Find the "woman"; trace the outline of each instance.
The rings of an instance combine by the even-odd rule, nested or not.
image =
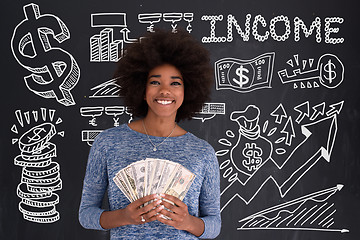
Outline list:
[[[131,44],[123,58],[119,61],[116,76],[121,89],[120,94],[129,110],[138,120],[104,131],[96,138],[90,151],[84,183],[79,215],[80,222],[84,228],[103,230],[111,228],[111,239],[185,239],[214,238],[219,234],[221,225],[220,204],[219,167],[213,148],[209,144],[183,129],[177,124],[180,120],[189,119],[200,110],[205,101],[209,99],[213,73],[210,65],[208,52],[184,30],[174,33],[158,30],[153,33],[149,33],[137,43]],[[112,180],[118,171],[132,163],[148,158],[166,159],[180,164],[196,175],[183,201],[169,194],[149,195],[130,202]],[[101,209],[102,200],[106,190],[108,190],[110,210]]]

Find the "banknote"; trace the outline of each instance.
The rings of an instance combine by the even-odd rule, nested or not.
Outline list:
[[[142,161],[138,161],[130,165],[133,175],[136,187],[138,197],[141,198],[145,196],[144,193],[145,175],[145,171],[144,160],[140,160]]]
[[[136,196],[134,195],[133,190],[132,190],[128,180],[126,176],[125,171],[126,170],[122,169],[116,175],[116,177],[120,183],[126,191],[124,194],[127,194],[133,202],[134,201],[136,200]]]
[[[161,193],[157,191],[159,190],[158,189],[162,173],[162,171],[166,163],[166,161],[159,159],[161,160],[158,160],[154,159],[154,169],[151,177],[152,179],[152,183],[150,187],[150,193]]]
[[[183,166],[180,166],[177,170],[173,178],[170,180],[168,185],[165,191],[165,193],[176,197],[180,199],[181,200],[183,200],[193,181],[195,177],[195,175]]]
[[[179,166],[179,164],[174,163],[176,162],[166,161],[162,172],[161,175],[158,186],[157,193],[163,193],[169,183],[169,181],[173,176],[176,172],[176,170]]]
[[[155,163],[155,161],[147,159],[145,159],[145,196],[150,194],[150,192],[152,181],[152,176],[153,166]]]
[[[134,197],[135,200],[139,198],[137,192],[137,188],[136,183],[134,178],[133,173],[131,166],[130,166],[123,169],[123,173],[125,176],[125,178],[129,186],[129,189],[131,193]]]
[[[113,179],[113,180],[118,187],[124,194],[128,199],[130,202],[135,201],[131,198],[129,190],[127,188],[126,183],[125,185],[124,181],[120,175],[121,174],[117,174]]]
[[[135,162],[120,170],[115,176],[113,180],[118,187],[131,202],[132,202],[147,195],[157,193],[157,194],[164,193],[171,195],[183,200],[196,176],[193,173],[179,163],[163,159],[147,158],[146,159]]]

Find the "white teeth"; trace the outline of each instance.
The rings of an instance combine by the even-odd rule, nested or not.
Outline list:
[[[173,102],[169,100],[157,100],[157,103],[159,103],[163,105],[171,104]]]

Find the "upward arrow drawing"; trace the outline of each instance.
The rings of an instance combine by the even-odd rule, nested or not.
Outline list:
[[[278,189],[281,197],[284,197],[287,193],[311,168],[315,166],[320,159],[324,159],[329,162],[337,132],[337,115],[333,115],[331,116],[310,124],[304,125],[301,127],[302,133],[306,138],[296,147],[283,164],[279,165],[272,159],[267,160],[250,178],[243,182],[238,178],[234,180],[221,192],[222,204],[222,211],[234,198],[238,197],[243,200],[248,205],[252,200],[263,187],[270,182],[274,183]],[[316,139],[318,141],[312,141],[312,138]],[[319,142],[316,144],[313,142]]]
[[[294,110],[298,112],[299,112],[299,114],[295,121],[299,124],[300,124],[300,123],[303,119],[305,116],[309,117],[309,102],[307,102],[309,101],[305,102],[299,105],[294,107]]]
[[[125,43],[133,43],[137,41],[136,39],[130,39],[129,36],[130,30],[127,28],[125,28],[119,31],[123,34],[123,38]]]
[[[275,123],[281,124],[282,123],[282,119],[287,117],[286,111],[285,110],[282,104],[280,103],[278,107],[272,112],[271,113],[270,115],[275,117],[276,119],[275,118]]]
[[[285,144],[289,146],[291,146],[292,139],[295,137],[295,131],[293,125],[292,119],[291,116],[290,116],[287,121],[284,127],[281,131],[281,133],[285,133],[286,137]]]
[[[239,220],[239,222],[244,222],[250,219],[253,219],[259,216],[264,216],[269,213],[276,212],[277,212],[282,209],[284,209],[290,206],[300,204],[310,199],[314,199],[318,198],[322,196],[326,196],[326,199],[332,195],[337,191],[340,191],[343,187],[345,185],[339,184],[335,186],[327,189],[312,193],[290,201],[277,205],[261,211]]]

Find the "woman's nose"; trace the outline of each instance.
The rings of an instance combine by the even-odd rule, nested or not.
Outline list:
[[[160,92],[160,94],[167,95],[171,94],[170,93],[170,90],[168,86],[164,85],[161,85]]]

